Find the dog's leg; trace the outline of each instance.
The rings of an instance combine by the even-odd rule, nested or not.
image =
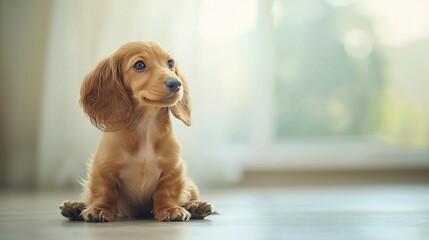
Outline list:
[[[82,211],[82,216],[85,221],[90,222],[108,222],[112,221],[117,217],[117,213],[118,190],[115,184],[114,179],[106,178],[102,176],[97,176],[97,178],[93,177],[87,184],[85,192],[86,193],[84,198],[86,199],[88,204],[86,209]]]
[[[62,203],[59,207],[60,210],[62,215],[67,218],[71,221],[82,221],[84,220],[81,213],[86,207],[86,204],[82,202],[65,200],[67,201],[63,201]]]
[[[187,200],[183,199],[184,193],[185,193],[186,183],[185,179],[182,174],[183,168],[179,167],[175,171],[171,171],[165,172],[161,175],[161,179],[158,184],[157,188],[153,194],[153,200],[154,204],[153,213],[156,220],[163,221],[187,221],[190,219],[191,215],[185,208],[181,206]]]
[[[154,193],[153,198],[155,203],[153,213],[156,220],[163,221],[187,221],[190,219],[191,215],[185,208],[180,206],[179,200],[173,196],[167,193],[168,190],[163,190],[159,189]]]

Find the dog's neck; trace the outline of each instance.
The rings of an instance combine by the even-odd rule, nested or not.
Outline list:
[[[171,125],[169,113],[169,109],[166,107],[141,107],[133,112],[131,121],[127,129],[129,131],[132,133],[135,132],[139,132],[143,130],[141,129],[145,129],[148,131],[158,131],[162,133],[166,133],[171,129],[170,125]]]
[[[174,134],[172,131],[171,122],[169,114],[169,109],[166,107],[141,107],[138,109],[134,109],[129,124],[124,128],[116,132],[112,132],[118,137],[116,138],[121,139],[121,144],[125,146],[131,150],[129,151],[138,153],[142,146],[146,146],[148,145],[155,146],[157,142],[161,141],[167,136]]]

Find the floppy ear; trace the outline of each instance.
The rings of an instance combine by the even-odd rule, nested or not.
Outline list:
[[[178,102],[175,106],[171,107],[170,108],[171,111],[176,118],[181,120],[182,122],[188,126],[192,125],[191,124],[191,109],[190,94],[188,85],[186,80],[183,74],[180,69],[176,66],[175,74],[178,76],[182,83],[183,89],[183,96]]]
[[[133,104],[124,86],[119,68],[111,58],[106,58],[96,66],[96,68],[88,74],[85,78],[80,91],[81,97],[80,102],[85,112],[90,118],[91,122],[98,128],[103,131],[115,131],[123,127],[128,123]]]

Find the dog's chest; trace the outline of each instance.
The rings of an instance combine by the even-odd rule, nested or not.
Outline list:
[[[123,189],[127,199],[135,203],[148,201],[151,197],[155,189],[161,174],[161,170],[158,166],[158,157],[154,150],[152,138],[154,134],[149,121],[147,128],[140,129],[140,135],[142,138],[138,143],[136,150],[131,154],[127,156],[127,166],[121,170],[119,175],[121,179]]]
[[[158,166],[158,160],[153,148],[150,144],[142,144],[131,156],[127,156],[127,164],[125,168],[120,171],[120,176],[122,180],[126,180],[126,183],[129,184],[132,182],[137,182],[141,184],[149,181],[158,180],[161,170]]]

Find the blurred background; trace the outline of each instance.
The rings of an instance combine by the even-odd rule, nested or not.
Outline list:
[[[104,0],[0,0],[0,48],[1,54],[0,108],[0,181],[2,189],[42,189],[78,187],[78,180],[85,177],[87,161],[95,151],[102,133],[91,124],[79,106],[79,91],[83,78],[99,61],[113,52],[124,43],[133,40],[156,40],[177,59],[189,81],[193,103],[193,125],[189,128],[175,120],[175,130],[184,148],[184,155],[191,177],[202,186],[223,186],[236,184],[253,176],[276,176],[287,185],[286,175],[308,180],[323,176],[344,176],[338,181],[346,181],[351,175],[363,179],[371,173],[373,178],[429,180],[429,0],[300,0],[126,0],[122,1]]]

